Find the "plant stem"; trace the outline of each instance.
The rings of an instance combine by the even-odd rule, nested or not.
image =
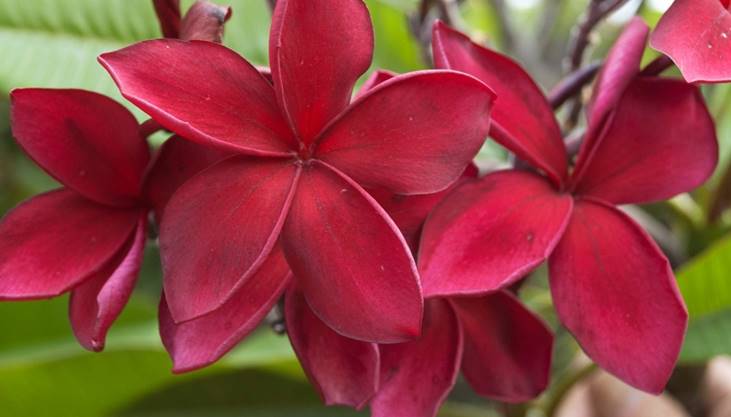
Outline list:
[[[147,138],[153,134],[159,131],[164,129],[158,122],[152,119],[149,119],[141,124],[139,128],[139,133],[143,138]]]
[[[673,61],[665,55],[661,55],[655,59],[649,64],[641,71],[640,75],[645,76],[657,76],[666,70],[674,65]]]
[[[565,77],[552,89],[548,96],[548,100],[553,108],[557,109],[569,99],[574,96],[587,84],[592,81],[598,72],[601,66],[601,62],[596,61],[576,70]]]

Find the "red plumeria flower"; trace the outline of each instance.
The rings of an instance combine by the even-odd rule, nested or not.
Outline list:
[[[651,37],[651,46],[669,56],[680,69],[687,82],[726,82],[731,81],[731,15],[729,0],[675,0],[673,4],[660,20]]]
[[[255,68],[228,48],[208,42],[165,40],[146,41],[100,57],[126,97],[167,128],[188,139],[239,154],[194,177],[173,196],[160,229],[166,303],[175,322],[189,321],[222,307],[257,275],[279,241],[287,261],[314,311],[338,332],[360,339],[396,343],[419,334],[423,304],[414,261],[394,224],[361,186],[381,186],[399,193],[431,193],[445,188],[456,179],[483,142],[489,124],[488,115],[494,95],[482,82],[465,74],[449,71],[425,71],[398,76],[350,103],[353,83],[369,67],[374,39],[367,9],[361,0],[284,0],[277,2],[270,37],[273,88]],[[284,288],[282,276],[271,274],[278,286]]]
[[[686,328],[687,314],[667,259],[653,241],[635,222],[614,206],[662,200],[700,185],[712,173],[717,161],[717,145],[713,122],[697,88],[680,80],[638,77],[640,61],[649,29],[639,18],[631,23],[611,51],[598,80],[588,114],[588,129],[575,166],[570,176],[561,133],[551,109],[539,88],[517,64],[501,55],[472,43],[467,37],[438,23],[434,32],[434,54],[438,66],[470,72],[494,88],[500,98],[494,109],[491,135],[537,171],[501,170],[460,187],[432,213],[426,225],[418,259],[425,296],[481,294],[507,287],[548,258],[552,295],[560,320],[571,331],[588,355],[604,368],[642,391],[661,392],[674,366]]]
[[[222,6],[203,0],[198,0],[190,7],[185,16],[181,18],[180,0],[153,0],[153,2],[163,35],[168,38],[187,40],[204,40],[221,43],[223,35],[225,22],[231,17],[232,12],[230,7]]]

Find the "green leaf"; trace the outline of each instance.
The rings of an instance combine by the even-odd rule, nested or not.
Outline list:
[[[720,354],[731,354],[731,282],[729,274],[731,270],[731,235],[719,241],[689,262],[677,272],[679,286],[689,311],[690,319],[688,331],[680,358],[681,362],[701,362]]]

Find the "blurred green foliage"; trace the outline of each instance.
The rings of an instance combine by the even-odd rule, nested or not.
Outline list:
[[[325,409],[301,372],[286,338],[263,328],[219,363],[202,371],[177,376],[170,373],[171,364],[157,336],[156,311],[161,277],[155,247],[149,249],[139,288],[119,322],[112,329],[105,354],[90,354],[76,344],[67,321],[66,298],[26,303],[0,303],[0,415],[71,417],[133,416],[138,417],[297,416],[338,416],[363,415],[337,408]],[[123,100],[111,80],[96,61],[97,54],[160,35],[150,0],[0,0],[0,214],[31,195],[57,186],[22,154],[10,136],[7,96],[11,88],[32,86],[86,88]],[[704,89],[717,121],[723,159],[713,180],[691,196],[642,208],[665,234],[655,234],[664,249],[676,248],[668,255],[679,268],[679,282],[692,318],[681,360],[690,363],[704,362],[713,355],[731,353],[731,239],[722,239],[731,224],[728,214],[715,224],[704,220],[721,175],[727,169],[731,155],[731,87],[715,86]],[[461,0],[457,25],[478,39],[486,42],[521,61],[547,91],[560,77],[571,29],[585,6],[586,0],[505,1]],[[420,42],[413,36],[409,18],[418,10],[419,0],[366,0],[374,23],[376,47],[373,67],[401,72],[429,67]],[[225,43],[256,64],[267,65],[269,10],[265,0],[219,0],[232,6],[234,13],[226,28]],[[532,308],[541,314],[558,332],[554,361],[554,387],[571,378],[571,363],[579,349],[565,330],[557,326],[543,268],[526,283],[522,296]],[[440,414],[445,417],[491,416],[487,402],[476,398],[462,382]],[[619,31],[624,20],[617,16],[601,27],[592,57],[601,58]],[[507,154],[493,144],[487,144],[478,161],[485,167],[506,163]],[[661,14],[643,2],[629,2],[653,25]],[[496,3],[506,3],[507,11],[494,8]],[[660,240],[661,235],[672,237],[670,242]],[[185,9],[193,0],[182,0]],[[142,121],[145,115],[132,109]],[[545,396],[537,404],[548,402]]]

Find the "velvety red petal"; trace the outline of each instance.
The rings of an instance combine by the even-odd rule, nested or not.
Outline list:
[[[286,293],[285,306],[286,328],[292,345],[303,368],[309,379],[322,396],[327,405],[345,405],[360,409],[370,400],[378,388],[380,365],[378,345],[347,338],[336,333],[318,318],[309,307],[302,292],[294,286]]]
[[[585,167],[576,179],[575,192],[615,204],[636,203],[662,200],[692,189],[701,184],[712,174],[718,159],[718,146],[715,134],[715,126],[698,88],[679,80],[655,78],[638,78],[627,89],[602,136],[593,148]]]
[[[231,16],[232,12],[230,7],[226,6],[222,6],[205,0],[197,0],[188,10],[182,22],[180,33],[180,38],[184,40],[200,40],[221,43],[224,30],[224,24]]]
[[[581,201],[576,204],[572,218],[563,238],[549,260],[550,280],[554,303],[561,321],[571,331],[588,355],[600,366],[629,384],[652,393],[661,393],[676,363],[687,324],[687,314],[667,259],[647,234],[626,215],[612,207],[589,201]]]
[[[731,13],[720,0],[676,0],[660,20],[651,37],[651,46],[667,55],[678,65],[685,79],[689,82],[726,82],[731,80],[731,68],[728,64],[731,60]]]
[[[145,193],[155,210],[156,217],[160,222],[163,210],[176,190],[197,173],[234,154],[213,147],[200,145],[184,139],[178,136],[173,136],[164,143],[160,149],[150,170],[147,175],[145,183]]]
[[[399,74],[386,70],[378,69],[371,74],[366,80],[361,87],[356,93],[355,98],[356,99],[363,95],[382,83],[391,79]]]
[[[69,316],[74,334],[82,346],[93,351],[101,351],[104,347],[107,332],[124,308],[134,288],[143,259],[146,236],[147,217],[145,211],[140,215],[136,231],[125,247],[105,266],[72,290],[69,302]]]
[[[125,97],[168,129],[187,139],[244,153],[262,155],[287,155],[295,144],[291,131],[282,117],[277,105],[273,88],[254,67],[232,50],[214,42],[168,40],[144,41],[114,52],[102,54],[98,59],[112,76]]]
[[[489,114],[495,96],[490,89],[478,80],[465,74],[449,71],[421,71],[398,76],[381,84],[357,100],[324,134],[316,151],[317,157],[335,166],[361,184],[370,187],[383,187],[393,192],[405,194],[425,194],[443,190],[458,178],[483,144],[489,128]]]
[[[349,178],[318,161],[313,161],[304,167],[296,194],[283,230],[282,242],[288,262],[314,312],[333,329],[342,335],[360,340],[382,343],[400,342],[418,336],[421,326],[423,303],[416,268],[408,248],[394,223],[370,196]]]
[[[620,35],[607,56],[595,83],[593,95],[588,106],[588,128],[582,143],[574,172],[579,172],[584,169],[590,155],[599,140],[607,122],[619,103],[627,88],[638,74],[649,31],[648,27],[640,17],[634,17]]]
[[[372,417],[434,417],[454,385],[458,374],[462,355],[463,338],[457,318],[451,307],[444,300],[432,299],[427,302],[425,312],[424,325],[421,338],[415,341],[405,343],[380,346],[382,359],[381,372],[381,387],[371,403]]]
[[[272,73],[279,103],[304,146],[308,146],[327,123],[342,111],[350,102],[353,87],[356,81],[370,66],[373,49],[373,34],[368,11],[362,0],[278,0],[271,26],[269,50]]]
[[[254,330],[277,302],[291,280],[289,269],[280,249],[275,248],[256,273],[240,287],[232,297],[218,309],[204,316],[186,322],[175,324],[164,296],[161,301],[159,312],[160,332],[162,340],[174,363],[173,371],[177,373],[195,370],[209,365],[221,358]]]
[[[167,38],[177,38],[180,32],[181,14],[179,0],[153,0],[153,3],[163,35]]]
[[[460,186],[435,208],[423,228],[419,257],[419,266],[425,297],[485,293],[509,286],[545,260],[558,242],[568,222],[572,206],[572,197],[559,193],[542,177],[525,171],[507,170],[490,174],[481,179],[468,182]]]
[[[172,315],[176,322],[189,320],[217,309],[230,299],[247,280],[254,275],[271,251],[277,241],[296,187],[299,169],[294,163],[253,158],[233,157],[213,166],[191,179],[176,192],[166,208],[160,232],[160,244],[166,298]]]
[[[480,79],[496,92],[497,98],[492,114],[491,136],[522,159],[527,161],[544,171],[557,183],[562,183],[567,177],[567,159],[560,129],[545,95],[527,73],[516,62],[505,56],[476,44],[463,34],[439,22],[435,23],[433,34],[433,49],[434,59],[436,67],[463,71]]]
[[[149,153],[147,145],[138,132],[138,125],[133,115],[120,104],[102,95],[84,90],[62,89],[32,89],[14,89],[11,94],[11,122],[13,134],[20,145],[33,160],[57,180],[88,198],[103,204],[129,206],[139,196],[143,173],[148,163]]]
[[[465,298],[451,299],[464,333],[464,353],[462,365],[462,373],[475,391],[480,395],[505,402],[523,402],[538,396],[548,385],[550,373],[553,342],[553,335],[544,322],[524,306],[513,295],[506,291],[501,291],[479,298]]]
[[[103,267],[121,248],[128,239],[137,223],[139,215],[137,211],[111,208],[94,203],[81,197],[73,191],[62,189],[43,194],[28,200],[9,212],[0,223],[0,299],[34,299],[52,297],[67,291]]]

